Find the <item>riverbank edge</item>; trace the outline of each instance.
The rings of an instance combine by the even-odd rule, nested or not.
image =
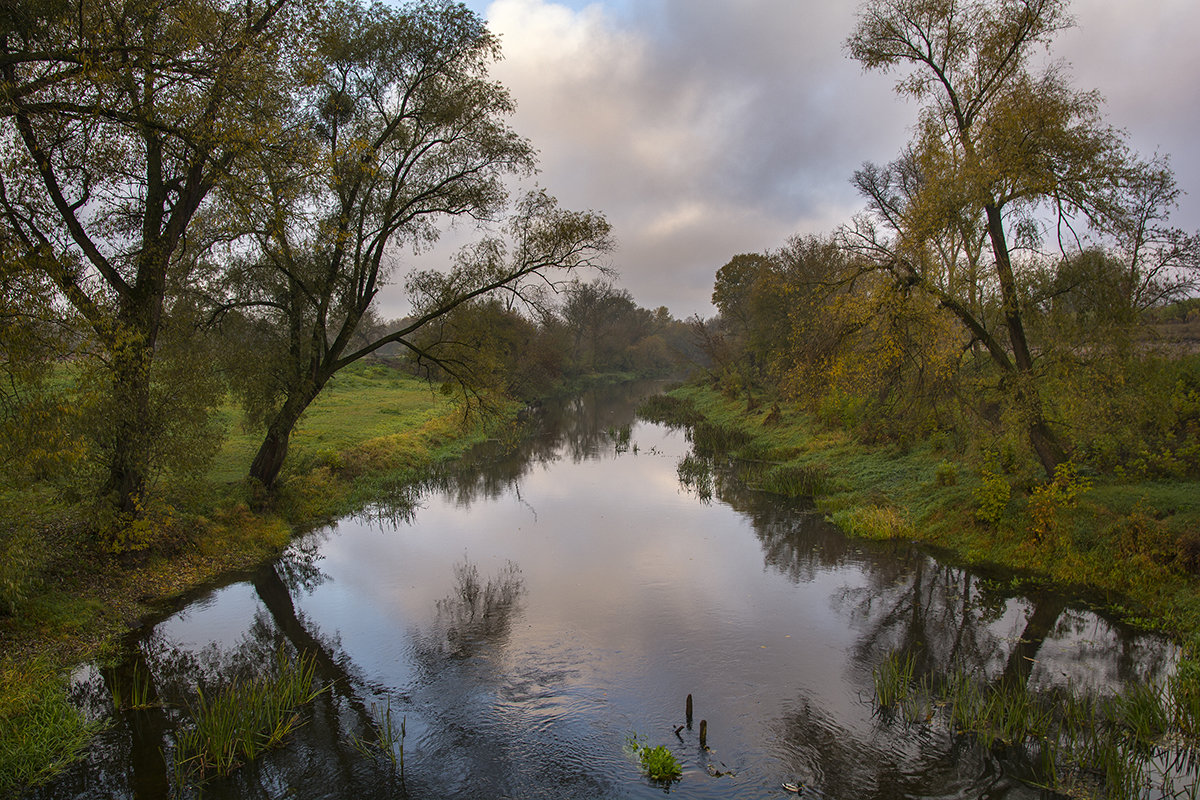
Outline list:
[[[123,639],[166,609],[232,576],[249,573],[278,556],[299,535],[368,504],[382,492],[417,485],[440,465],[453,461],[484,441],[514,435],[522,404],[506,401],[465,423],[458,409],[439,415],[417,428],[366,440],[337,454],[333,464],[322,463],[288,476],[275,498],[268,500],[247,480],[221,488],[209,513],[157,521],[167,529],[157,547],[142,554],[118,556],[91,545],[54,571],[53,582],[29,602],[38,607],[32,627],[28,618],[5,619],[0,630],[0,794],[17,796],[60,771],[80,753],[97,727],[73,713],[67,695],[69,673],[82,663],[119,659]],[[46,526],[45,535],[79,547],[85,518],[61,518]]]
[[[0,796],[18,796],[66,768],[82,753],[98,725],[81,718],[67,696],[70,672],[82,663],[118,661],[125,638],[158,616],[209,589],[250,574],[279,555],[297,537],[387,496],[404,497],[404,490],[425,481],[438,467],[457,460],[484,441],[504,441],[521,435],[523,412],[532,406],[511,399],[491,399],[486,416],[477,412],[466,419],[458,407],[391,435],[368,438],[288,472],[270,503],[248,479],[218,487],[204,514],[158,521],[174,530],[166,543],[133,560],[108,553],[91,544],[83,558],[78,558],[32,601],[60,606],[38,609],[38,628],[32,629],[13,619],[0,619]],[[534,405],[594,388],[653,377],[635,373],[598,373],[563,382]],[[77,548],[88,520],[64,514],[46,527],[45,534]]]
[[[669,424],[710,426],[720,432],[714,438],[732,444],[728,453],[745,466],[751,486],[787,496],[809,496],[834,524],[852,537],[908,540],[938,551],[939,557],[958,565],[1008,573],[1015,588],[1048,588],[1080,599],[1139,627],[1169,634],[1192,659],[1200,655],[1200,584],[1190,550],[1200,538],[1200,480],[1128,484],[1084,479],[1072,473],[1058,485],[1045,483],[1029,486],[1016,476],[996,475],[966,456],[930,440],[907,445],[866,445],[844,430],[821,424],[801,410],[774,404],[754,409],[708,385],[689,383],[669,391],[667,404],[646,406],[642,416]]]

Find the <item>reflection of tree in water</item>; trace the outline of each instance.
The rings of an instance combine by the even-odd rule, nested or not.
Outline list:
[[[532,468],[566,458],[576,462],[606,453],[614,454],[622,430],[634,422],[636,408],[643,398],[661,387],[661,381],[645,381],[633,385],[599,386],[576,396],[549,401],[525,413],[525,430],[511,441],[493,441],[479,446],[465,458],[443,466],[422,487],[422,491],[439,493],[461,508],[477,501],[497,498],[514,487]]]
[[[773,724],[781,766],[795,783],[816,788],[819,794],[801,792],[801,796],[887,800],[903,797],[985,797],[994,799],[1038,796],[1010,777],[1011,771],[1003,771],[996,755],[976,746],[970,738],[945,732],[914,728],[897,736],[892,730],[880,730],[870,736],[840,726],[823,708],[805,698],[798,699]]]
[[[1085,681],[1096,689],[1111,690],[1128,681],[1160,677],[1169,665],[1171,648],[1160,638],[1138,636],[1133,630],[1090,611],[1072,609],[1064,596],[1046,591],[1020,596],[1010,587],[943,563],[905,542],[852,541],[801,501],[791,501],[753,489],[750,480],[760,468],[758,462],[739,462],[724,455],[719,441],[699,445],[680,463],[680,481],[703,498],[704,491],[750,519],[767,563],[796,582],[812,580],[817,573],[853,565],[862,585],[847,585],[834,600],[860,634],[851,659],[861,679],[869,684],[870,669],[894,651],[914,657],[917,675],[942,676],[955,669],[965,669],[982,680],[1040,687]],[[1054,660],[1045,660],[1043,646],[1049,641],[1056,643]]]
[[[173,732],[195,703],[197,688],[210,695],[233,682],[269,672],[281,650],[295,658],[300,652],[314,659],[317,683],[330,687],[304,712],[306,723],[289,738],[285,747],[269,752],[226,778],[218,778],[203,785],[204,797],[276,797],[283,787],[311,786],[315,790],[300,796],[325,796],[333,786],[339,796],[398,796],[402,789],[385,765],[368,762],[354,746],[354,739],[373,739],[378,722],[370,707],[376,694],[335,638],[324,635],[294,606],[291,591],[323,581],[313,559],[302,556],[280,566],[268,565],[255,574],[252,585],[262,605],[253,615],[239,641],[230,648],[213,644],[196,652],[156,632],[141,640],[131,636],[125,643],[125,657],[120,665],[99,670],[96,678],[76,686],[88,707],[105,707],[113,712],[113,725],[89,752],[89,759],[36,797],[125,796],[156,798],[171,796]],[[136,708],[128,708],[133,684],[137,684],[136,696],[144,701]]]
[[[435,619],[429,628],[414,637],[423,661],[444,657],[463,658],[471,656],[480,644],[501,642],[509,635],[513,618],[519,610],[519,600],[525,588],[520,568],[510,560],[495,575],[482,582],[477,566],[465,556],[454,567],[455,584],[453,592],[437,602]]]
[[[1098,614],[1071,607],[1064,596],[1044,591],[1018,595],[1013,584],[986,579],[973,572],[947,565],[907,543],[851,540],[807,507],[754,489],[754,477],[763,468],[754,462],[739,462],[706,440],[683,459],[678,470],[681,483],[703,501],[718,500],[744,515],[752,524],[766,563],[797,583],[811,581],[821,572],[846,569],[846,585],[832,600],[856,634],[847,669],[868,703],[872,693],[872,668],[894,652],[914,659],[916,678],[928,678],[935,684],[960,668],[984,682],[1039,689],[1084,686],[1093,691],[1112,692],[1131,680],[1163,679],[1171,663],[1171,649],[1163,639],[1141,635]],[[812,782],[823,796],[878,798],[905,796],[1033,796],[1012,776],[1028,772],[1027,754],[1013,752],[1000,760],[969,737],[956,736],[947,730],[880,728],[869,736],[839,727],[828,714],[805,699],[775,721],[784,761],[801,782]]]

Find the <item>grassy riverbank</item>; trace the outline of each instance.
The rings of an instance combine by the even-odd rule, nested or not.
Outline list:
[[[728,455],[747,484],[790,496],[810,495],[838,526],[853,536],[917,541],[938,551],[939,559],[1010,575],[1021,593],[1044,585],[1090,601],[1137,624],[1169,633],[1182,645],[1181,661],[1164,685],[1132,683],[1114,696],[1096,696],[1089,687],[1032,688],[952,666],[950,674],[916,673],[914,652],[900,650],[875,669],[876,713],[901,736],[912,730],[970,740],[1023,760],[1031,771],[1023,780],[1076,797],[1141,798],[1151,785],[1165,797],[1195,797],[1194,755],[1200,736],[1200,586],[1196,573],[1200,534],[1200,481],[1121,482],[1088,475],[1068,464],[1052,481],[1004,472],[985,455],[938,437],[908,445],[866,445],[844,429],[826,425],[799,410],[776,405],[755,409],[708,386],[688,385],[643,405],[641,415],[666,423],[690,426],[697,456],[680,463],[680,480],[703,480],[708,457]]]
[[[450,400],[425,383],[381,365],[357,365],[337,377],[306,414],[294,435],[278,496],[268,505],[243,478],[258,442],[255,434],[243,430],[239,411],[231,405],[221,411],[228,434],[207,476],[190,484],[169,487],[151,513],[144,548],[117,555],[100,545],[90,533],[88,510],[47,487],[8,487],[0,491],[0,522],[5,528],[0,564],[0,594],[6,605],[0,623],[0,793],[6,797],[66,760],[86,741],[88,727],[65,699],[66,672],[80,662],[112,655],[119,637],[155,609],[226,574],[252,568],[280,551],[297,531],[346,512],[393,488],[412,482],[437,463],[456,457],[475,443],[511,428],[515,410],[512,406],[486,421],[472,415],[468,420]]]
[[[1119,482],[1066,469],[1050,484],[1030,476],[1008,475],[986,463],[978,453],[956,450],[947,438],[934,438],[910,445],[867,446],[842,429],[824,425],[796,409],[767,406],[748,411],[743,399],[732,399],[707,386],[688,385],[673,391],[667,401],[649,410],[653,417],[678,423],[701,423],[698,444],[714,439],[740,458],[747,480],[767,490],[793,495],[813,495],[819,507],[849,534],[873,538],[904,538],[937,548],[959,564],[1005,566],[1032,581],[1057,585],[1115,610],[1133,622],[1164,631],[1195,650],[1200,650],[1200,482],[1189,480]]]

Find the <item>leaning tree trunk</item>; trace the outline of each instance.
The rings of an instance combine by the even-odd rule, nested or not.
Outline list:
[[[1064,459],[1062,447],[1045,418],[1033,373],[1033,362],[1023,324],[1015,278],[1007,245],[1000,208],[992,203],[985,207],[990,237],[1002,296],[1005,324],[1009,334],[1018,382],[1017,399],[1028,419],[1028,434],[1031,445],[1048,477],[1053,477],[1056,468]]]
[[[302,391],[291,393],[284,404],[271,421],[263,441],[250,467],[249,476],[260,481],[267,490],[272,490],[284,463],[288,452],[290,435],[302,414],[319,393],[325,382],[312,383]]]

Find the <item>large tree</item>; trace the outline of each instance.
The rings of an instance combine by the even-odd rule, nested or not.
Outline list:
[[[48,278],[90,330],[106,386],[102,430],[94,431],[106,476],[102,491],[122,513],[137,514],[145,495],[157,439],[164,434],[151,421],[171,421],[154,412],[157,350],[169,309],[168,273],[183,263],[189,229],[210,192],[236,169],[238,160],[272,141],[281,95],[281,46],[295,39],[281,10],[286,0],[110,0],[73,4],[43,0],[26,5],[0,29],[0,141],[5,159],[0,181],[0,225],[24,263]]]
[[[1163,163],[1142,161],[1128,151],[1122,133],[1102,122],[1099,95],[1071,88],[1061,63],[1038,67],[1032,61],[1070,21],[1064,0],[870,0],[860,12],[857,28],[847,43],[850,54],[868,69],[905,70],[896,90],[923,103],[916,136],[901,158],[884,168],[868,164],[855,175],[855,184],[868,201],[868,212],[846,231],[847,242],[875,268],[891,272],[899,283],[927,291],[966,328],[1006,377],[1004,382],[1027,424],[1030,444],[1048,474],[1065,456],[1044,405],[1027,325],[1028,301],[1021,294],[1016,249],[1040,244],[1043,226],[1065,252],[1082,247],[1089,235],[1122,243],[1128,254],[1132,288],[1173,268],[1171,248],[1181,240],[1159,226],[1177,196],[1170,172]],[[988,319],[990,307],[998,308],[998,320]]]
[[[504,177],[533,169],[533,149],[505,123],[514,106],[506,89],[488,78],[487,69],[499,52],[498,41],[481,19],[462,4],[420,1],[401,8],[331,1],[317,24],[317,46],[306,86],[298,90],[294,121],[296,152],[313,155],[286,160],[264,159],[253,191],[233,192],[228,199],[235,227],[254,230],[229,251],[239,265],[229,271],[221,311],[236,311],[259,328],[266,355],[261,366],[242,386],[250,408],[267,428],[250,470],[250,475],[271,488],[286,458],[290,435],[300,416],[338,370],[392,342],[419,352],[415,331],[475,298],[500,289],[525,293],[530,278],[589,264],[609,247],[607,223],[597,215],[565,212],[546,194],[535,191],[518,204],[505,237],[489,238],[467,249],[449,272],[415,274],[407,284],[416,315],[404,324],[363,343],[358,335],[380,289],[390,280],[400,248],[417,246],[437,236],[439,221],[454,217],[493,218],[505,207]]]

